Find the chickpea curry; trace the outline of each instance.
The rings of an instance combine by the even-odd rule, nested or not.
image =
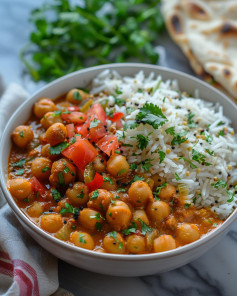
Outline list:
[[[10,154],[8,172],[9,176],[8,188],[19,207],[29,219],[49,234],[72,245],[94,251],[121,254],[143,254],[167,251],[194,242],[223,222],[216,218],[215,214],[206,208],[201,209],[185,204],[182,188],[176,187],[166,182],[165,178],[158,175],[148,175],[132,170],[124,155],[116,134],[117,130],[123,130],[122,118],[124,114],[120,112],[105,113],[105,105],[95,102],[98,98],[80,89],[72,89],[66,94],[54,100],[47,98],[42,98],[34,105],[31,118],[23,125],[16,127],[12,134],[13,146]]]

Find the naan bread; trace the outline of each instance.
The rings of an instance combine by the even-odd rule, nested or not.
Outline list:
[[[169,32],[174,41],[178,44],[189,60],[191,65],[195,72],[209,82],[216,81],[237,100],[237,1],[232,1],[228,0],[224,1],[198,0],[163,0],[161,9]]]

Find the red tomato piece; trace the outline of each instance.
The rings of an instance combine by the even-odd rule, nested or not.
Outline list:
[[[88,133],[88,129],[87,129],[89,126],[86,121],[85,123],[81,125],[77,125],[75,128],[76,133],[82,135],[84,137],[86,137]]]
[[[79,107],[77,106],[70,106],[66,109],[69,111],[79,111]]]
[[[74,124],[72,123],[70,124],[68,124],[66,125],[67,135],[69,138],[70,139],[75,136],[75,131]]]
[[[66,122],[80,124],[84,123],[87,119],[87,115],[85,113],[73,111],[74,112],[68,113],[62,113],[61,118],[62,116],[62,119],[66,121]]]
[[[119,144],[116,136],[114,135],[105,135],[104,137],[99,140],[96,144],[101,150],[109,156],[118,148],[119,148]]]
[[[46,189],[38,180],[35,176],[34,176],[29,179],[31,180],[29,180],[32,185],[33,191],[35,192],[39,192],[39,193],[41,196],[45,194],[46,193]]]
[[[103,125],[103,127],[106,123],[106,115],[104,110],[102,106],[98,103],[97,103],[93,105],[92,105],[87,114],[88,118],[92,121],[95,118],[98,120],[100,120],[101,125]],[[94,117],[92,120],[92,116],[94,116]]]
[[[108,119],[112,121],[112,122],[116,122],[120,120],[124,115],[122,112],[115,112],[114,114],[113,112],[113,117],[109,117],[108,115]]]
[[[91,161],[95,158],[98,153],[98,152],[93,146],[87,139],[82,139],[78,137],[77,136],[77,141],[64,150],[62,152],[63,155],[68,158],[72,160],[77,167],[81,170],[84,170],[85,166]]]
[[[85,184],[88,188],[90,192],[95,190],[101,187],[101,186],[103,182],[103,178],[100,174],[96,172],[94,179],[89,183],[85,183]]]
[[[92,128],[90,129],[89,134],[87,137],[90,142],[94,142],[98,140],[107,134],[106,130],[104,126],[98,126],[94,128]]]

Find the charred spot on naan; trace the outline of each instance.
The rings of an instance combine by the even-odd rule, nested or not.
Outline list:
[[[226,67],[224,68],[223,69],[223,73],[224,77],[228,78],[232,76],[232,73],[230,69]]]
[[[173,14],[170,18],[170,27],[173,33],[173,34],[177,35],[175,34],[182,34],[184,33],[182,20],[181,19],[180,15],[176,14]]]
[[[224,22],[221,27],[220,30],[221,35],[224,37],[237,37],[237,27],[236,27],[232,24],[228,22]]]
[[[201,20],[209,20],[210,18],[210,16],[206,9],[200,5],[191,1],[188,1],[185,6],[187,13],[193,18]]]

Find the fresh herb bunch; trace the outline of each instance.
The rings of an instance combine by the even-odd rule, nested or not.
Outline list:
[[[36,82],[40,80],[49,81],[71,72],[82,68],[88,66],[113,62],[122,62],[130,60],[137,60],[144,62],[157,63],[159,57],[154,48],[154,44],[157,39],[159,34],[164,28],[164,23],[159,9],[159,5],[160,0],[114,0],[110,1],[102,0],[84,0],[83,6],[75,6],[70,3],[70,0],[50,0],[41,7],[32,11],[30,21],[34,24],[35,29],[30,36],[30,43],[23,48],[20,54],[21,59]]]

